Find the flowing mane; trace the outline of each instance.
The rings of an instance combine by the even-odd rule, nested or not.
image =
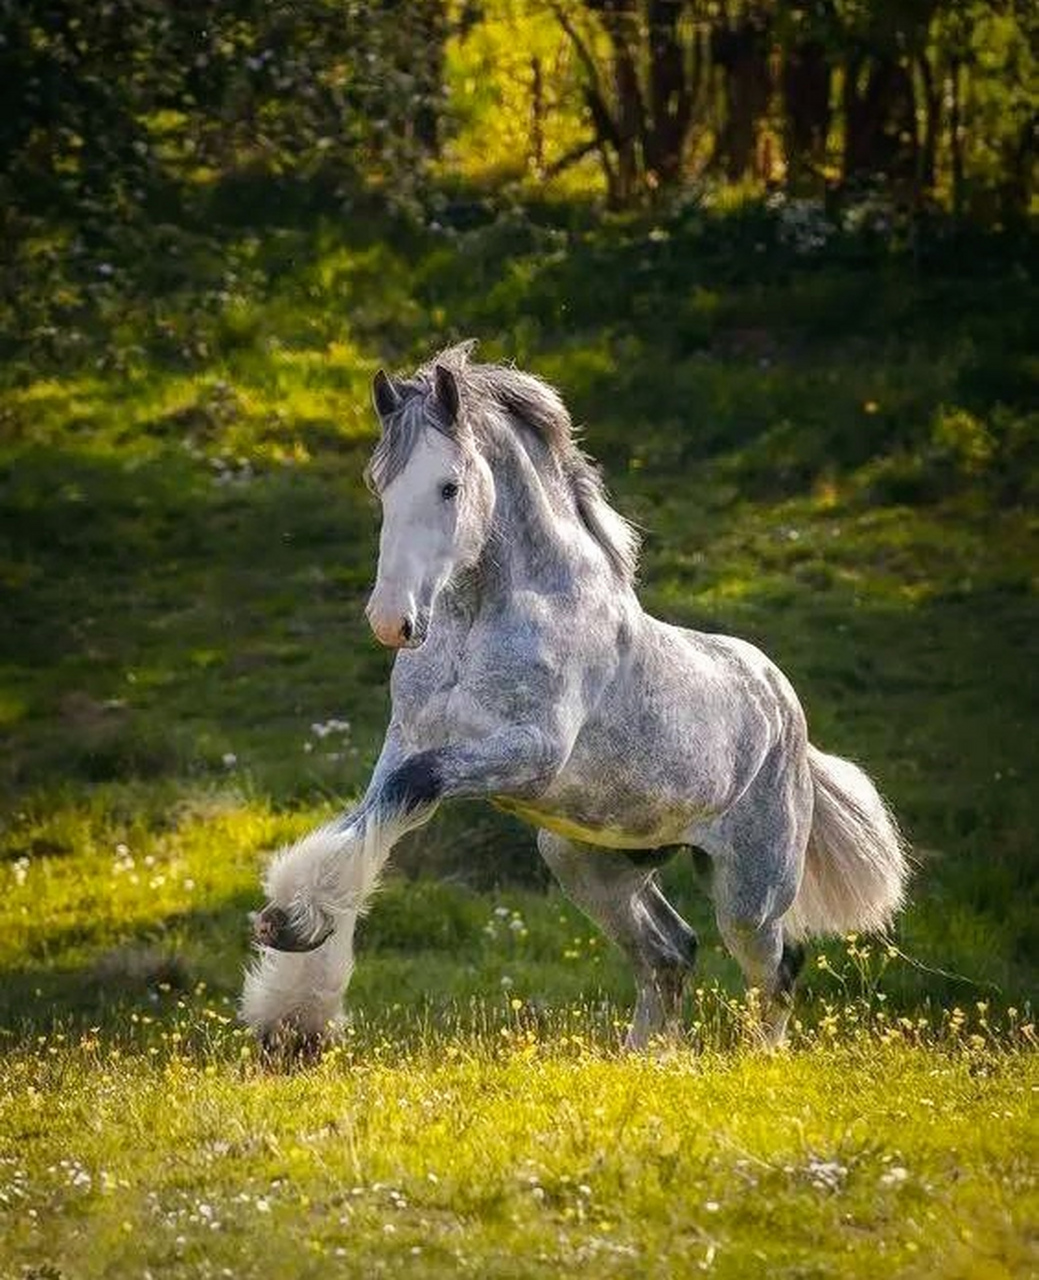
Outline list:
[[[615,572],[626,583],[632,583],[637,569],[639,541],[635,528],[610,505],[599,470],[578,445],[570,415],[557,390],[541,379],[507,364],[477,363],[469,359],[476,344],[470,340],[446,349],[408,378],[395,384],[402,400],[397,411],[383,423],[383,433],[366,472],[370,484],[380,490],[390,483],[407,462],[422,426],[448,433],[432,398],[436,365],[448,368],[456,377],[467,420],[478,440],[488,434],[488,420],[503,419],[514,430],[528,429],[556,461],[584,525],[605,552]]]

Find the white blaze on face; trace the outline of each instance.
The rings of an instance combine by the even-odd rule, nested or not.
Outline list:
[[[383,515],[377,578],[366,612],[376,637],[391,648],[420,644],[425,637],[435,597],[450,578],[465,548],[459,527],[465,502],[462,486],[462,453],[458,446],[436,430],[423,430],[407,463],[381,495]]]

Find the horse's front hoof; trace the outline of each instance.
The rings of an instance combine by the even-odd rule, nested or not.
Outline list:
[[[318,927],[308,935],[300,932],[298,926],[294,925],[288,912],[275,904],[268,904],[254,919],[253,925],[254,937],[258,944],[278,951],[303,953],[317,950],[333,933],[335,925],[333,920],[323,913],[320,917]]]
[[[272,1071],[284,1071],[313,1066],[320,1061],[330,1042],[327,1035],[316,1032],[303,1032],[289,1025],[282,1024],[261,1034],[259,1038],[260,1062]]]

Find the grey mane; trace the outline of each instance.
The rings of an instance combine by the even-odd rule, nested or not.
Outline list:
[[[511,365],[474,363],[470,358],[476,342],[467,341],[446,349],[407,379],[393,383],[402,400],[398,409],[383,422],[383,432],[366,472],[368,484],[378,490],[385,488],[405,466],[423,427],[430,427],[456,439],[457,428],[445,420],[433,395],[435,366],[447,367],[458,381],[464,426],[470,428],[477,441],[487,443],[490,422],[503,418],[514,431],[528,430],[556,462],[584,525],[605,552],[613,568],[623,581],[630,584],[637,570],[639,539],[634,527],[610,505],[598,468],[578,446],[569,412],[556,389],[544,381]]]

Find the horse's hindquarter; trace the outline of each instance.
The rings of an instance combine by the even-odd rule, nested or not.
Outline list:
[[[565,836],[617,847],[634,847],[691,841],[737,801],[779,738],[803,725],[800,707],[788,683],[775,666],[753,646],[726,636],[707,635],[672,627],[644,614],[635,627],[615,673],[582,727],[565,767],[535,806],[507,806]]]

